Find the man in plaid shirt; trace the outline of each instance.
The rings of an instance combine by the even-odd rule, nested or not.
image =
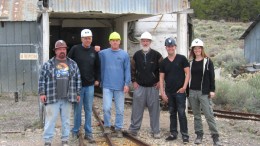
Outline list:
[[[67,46],[64,40],[59,40],[55,43],[55,47],[54,49],[56,56],[47,61],[42,67],[40,72],[39,83],[39,93],[41,102],[45,104],[46,110],[46,114],[44,130],[43,137],[45,144],[45,146],[51,146],[51,142],[54,135],[55,125],[59,112],[61,116],[62,132],[61,136],[62,144],[64,146],[68,145],[68,142],[70,130],[70,115],[72,107],[72,103],[79,102],[80,98],[81,83],[81,79],[79,69],[76,63],[70,58],[66,57],[67,51]]]

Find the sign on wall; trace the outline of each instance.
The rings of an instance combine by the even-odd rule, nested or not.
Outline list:
[[[20,53],[20,60],[38,60],[38,53]]]

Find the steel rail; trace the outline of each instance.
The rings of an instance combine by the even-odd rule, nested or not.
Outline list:
[[[150,144],[148,144],[143,141],[142,141],[139,139],[131,135],[124,131],[123,132],[123,136],[128,139],[132,141],[138,145],[139,146],[150,146]]]
[[[92,110],[94,114],[94,115],[98,121],[100,125],[103,132],[105,131],[105,128],[103,122],[99,116],[97,111],[96,110],[94,105],[92,106]],[[109,146],[115,146],[115,144],[113,143],[109,134],[104,134],[104,136],[106,140],[106,142],[107,142]]]
[[[79,146],[85,146],[84,143],[84,139],[82,131],[82,127],[79,132]]]
[[[224,118],[229,119],[244,120],[245,120],[260,121],[260,119],[258,118],[244,117],[242,117],[238,115],[228,115],[222,114],[215,112],[214,113],[214,117]],[[190,110],[187,111],[189,112],[187,113],[192,114],[192,111]]]

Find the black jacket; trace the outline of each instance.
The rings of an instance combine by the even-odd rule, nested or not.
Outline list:
[[[159,80],[159,65],[163,58],[162,57],[160,53],[152,49],[151,48],[147,54],[146,54],[141,50],[140,50],[136,52],[131,60],[131,76],[132,82],[136,82],[140,85],[146,87],[151,87],[155,85]]]
[[[209,92],[215,92],[215,79],[214,66],[212,61],[208,58],[204,58],[203,63],[203,74],[201,86],[202,86],[202,94],[209,94]],[[190,64],[190,71],[192,68],[192,62],[194,61],[191,61]],[[190,80],[191,82],[192,75],[191,73],[191,77]]]

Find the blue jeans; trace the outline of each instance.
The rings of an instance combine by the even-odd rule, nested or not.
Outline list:
[[[177,112],[178,114],[179,121],[180,127],[180,131],[182,135],[182,137],[189,137],[188,135],[187,120],[185,111],[186,107],[186,94],[184,93],[175,93],[171,94],[167,94],[168,98],[168,103],[170,115],[170,130],[171,134],[176,135],[178,134],[177,125]]]
[[[120,90],[114,90],[103,88],[103,103],[104,121],[104,126],[106,127],[110,127],[111,125],[111,111],[112,101],[113,97],[114,97],[116,113],[115,124],[115,130],[119,130],[123,128],[124,109],[124,92]]]
[[[92,135],[92,126],[91,128],[92,122],[91,118],[92,116],[92,108],[94,96],[94,85],[90,86],[82,87],[81,90],[80,101],[79,103],[75,103],[74,108],[74,126],[72,130],[73,134],[78,134],[81,124],[82,106],[82,105],[84,106],[85,116],[85,123],[84,127],[85,131],[85,135]]]
[[[46,106],[46,111],[45,124],[44,129],[43,138],[45,142],[51,142],[54,135],[56,121],[59,114],[61,115],[62,130],[61,139],[63,141],[68,141],[70,130],[70,117],[72,106],[72,104],[66,99],[59,99],[56,103],[48,104]]]

